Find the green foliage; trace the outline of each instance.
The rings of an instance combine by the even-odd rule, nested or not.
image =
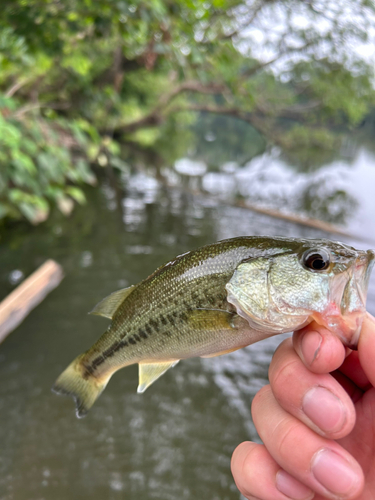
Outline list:
[[[310,171],[320,167],[323,163],[328,163],[333,160],[340,147],[341,141],[341,136],[333,131],[318,127],[308,127],[300,125],[293,125],[287,132],[282,135],[282,142],[284,154],[290,164],[294,165],[303,171]]]
[[[351,126],[357,126],[375,102],[375,97],[372,78],[373,69],[363,62],[358,62],[349,69],[325,59],[321,59],[313,65],[300,62],[294,69],[293,80],[295,86],[299,87],[308,85],[304,93],[303,99],[312,101],[316,103],[310,114],[310,120],[316,122],[327,121],[336,125],[345,124]]]
[[[335,144],[332,127],[353,127],[358,125],[374,103],[372,66],[362,61],[358,50],[353,49],[372,32],[375,6],[367,1],[328,0],[321,12],[321,2],[293,0],[247,2],[239,0],[149,0],[63,0],[3,0],[0,18],[0,95],[4,95],[0,104],[0,219],[25,217],[34,223],[44,220],[54,204],[67,215],[76,203],[84,202],[80,185],[93,183],[94,177],[90,165],[126,170],[126,162],[121,157],[132,148],[157,153],[170,163],[193,144],[199,154],[199,144],[192,139],[191,131],[198,112],[229,115],[253,127],[243,137],[250,145],[241,149],[241,158],[259,152],[260,141],[254,130],[305,162],[312,148],[327,151]],[[238,138],[235,125],[232,131],[215,130],[218,140],[226,135],[233,145]],[[263,33],[259,52],[253,28]],[[305,27],[300,26],[294,16],[306,19]],[[211,157],[219,158],[219,147]],[[194,128],[204,134],[198,123]],[[325,28],[317,29],[323,20]]]
[[[195,156],[201,159],[213,169],[220,167],[226,163],[235,162],[240,165],[244,165],[254,157],[265,152],[267,143],[264,137],[257,132],[254,128],[249,126],[240,120],[215,115],[205,114],[194,124],[195,139],[194,143]]]
[[[0,101],[0,219],[7,217],[18,219],[24,217],[34,224],[45,221],[53,204],[57,204],[63,213],[69,214],[73,207],[73,200],[84,204],[85,198],[82,190],[72,184],[95,184],[96,179],[89,166],[89,150],[92,145],[89,139],[82,129],[82,124],[73,121],[40,119],[32,116],[17,118],[17,113],[22,111],[14,99],[3,97]]]

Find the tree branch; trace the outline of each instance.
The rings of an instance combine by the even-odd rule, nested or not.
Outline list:
[[[275,143],[281,145],[281,139],[280,141],[274,127],[274,120],[270,119],[270,117],[266,117],[257,111],[253,112],[247,112],[234,107],[230,108],[223,106],[217,106],[196,104],[192,104],[184,107],[176,107],[171,110],[171,112],[195,111],[227,115],[238,119],[250,125],[266,137],[267,137]]]
[[[276,126],[276,120],[282,118],[292,118],[291,115],[267,115],[264,111],[257,109],[252,112],[246,112],[234,107],[217,106],[196,104],[189,104],[191,105],[172,108],[170,111],[175,113],[180,112],[192,111],[212,113],[226,115],[240,120],[250,125],[273,143],[281,147],[285,147],[285,142],[282,135]],[[301,114],[294,117],[293,118],[303,122],[303,116]]]
[[[265,4],[264,0],[260,0],[256,6],[255,6],[250,18],[246,19],[239,24],[236,29],[231,32],[227,34],[223,34],[215,38],[214,42],[227,40],[231,39],[240,34],[242,30],[249,27],[253,22],[257,16],[260,11],[261,11]],[[212,43],[212,40],[204,40],[200,43],[205,44]]]
[[[23,116],[26,112],[27,113],[36,109],[48,108],[49,109],[62,110],[67,109],[70,107],[70,103],[55,103],[43,104],[39,102],[37,102],[32,104],[27,104],[19,108],[13,113],[12,117],[18,119]]]
[[[140,128],[147,126],[157,126],[166,118],[162,115],[164,110],[176,96],[184,92],[193,92],[203,94],[215,94],[222,93],[227,89],[224,85],[212,83],[207,85],[200,83],[202,82],[191,80],[193,81],[186,81],[176,86],[169,92],[160,96],[160,97],[156,105],[148,114],[141,118],[128,124],[121,125],[114,130],[115,133],[130,133],[134,132]]]
[[[298,48],[288,48],[284,50],[279,52],[276,56],[269,60],[264,62],[260,62],[254,66],[248,69],[247,71],[243,72],[239,79],[242,80],[251,77],[260,70],[265,68],[271,65],[283,57],[289,55],[301,52],[308,48],[317,42],[312,40],[302,46]]]
[[[13,85],[6,91],[5,96],[5,97],[9,98],[13,96],[18,90],[30,81],[30,78],[25,78],[27,79],[20,80]]]

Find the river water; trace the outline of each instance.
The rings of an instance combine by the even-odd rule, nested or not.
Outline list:
[[[142,395],[136,394],[137,366],[128,367],[116,374],[88,416],[81,420],[75,418],[72,399],[54,396],[49,390],[57,376],[77,354],[87,349],[107,327],[107,320],[86,315],[98,301],[113,291],[138,282],[176,255],[210,242],[235,236],[260,234],[307,237],[338,237],[321,231],[229,205],[222,198],[234,199],[238,194],[259,203],[279,204],[283,209],[303,211],[310,216],[323,216],[331,222],[341,222],[352,235],[341,239],[362,248],[374,247],[375,161],[370,149],[362,148],[348,161],[336,160],[312,172],[298,172],[274,150],[240,168],[236,164],[226,165],[219,171],[206,173],[199,181],[211,196],[185,194],[178,190],[162,188],[145,172],[127,178],[125,194],[119,196],[108,184],[88,192],[89,204],[77,208],[68,220],[55,214],[45,225],[27,230],[17,226],[3,238],[0,250],[0,275],[1,297],[6,296],[18,282],[49,258],[57,260],[64,267],[65,279],[0,346],[0,500],[118,500],[158,499],[163,500],[234,500],[240,498],[230,474],[230,457],[237,444],[246,439],[257,439],[251,419],[250,408],[252,397],[267,381],[267,370],[273,351],[281,340],[278,336],[222,357],[186,360],[170,371]],[[375,314],[375,282],[373,277],[370,284],[368,308]]]

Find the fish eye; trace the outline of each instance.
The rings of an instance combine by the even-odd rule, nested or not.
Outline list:
[[[329,266],[331,261],[329,252],[323,249],[315,250],[309,250],[305,252],[302,258],[302,262],[305,267],[310,270],[315,271],[322,271],[326,270]]]

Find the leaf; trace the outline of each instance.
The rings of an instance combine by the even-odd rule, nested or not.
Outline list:
[[[48,207],[43,207],[30,203],[24,202],[20,204],[20,210],[23,214],[32,224],[36,225],[40,223],[45,221],[48,217],[49,211]]]
[[[11,155],[13,160],[12,162],[15,167],[21,171],[26,172],[32,175],[36,175],[37,171],[36,167],[31,157],[18,150],[13,150]]]
[[[62,196],[57,199],[57,204],[60,211],[66,216],[70,215],[74,207],[74,203],[72,199],[66,196]]]
[[[82,190],[76,187],[69,186],[71,187],[66,188],[66,193],[76,201],[82,205],[86,202],[86,199],[84,194]]]
[[[47,201],[41,197],[35,195],[31,195],[22,191],[18,189],[11,189],[9,193],[9,197],[11,201],[15,204],[20,211],[30,222],[34,224],[38,224],[44,221],[48,217],[49,211],[49,207]]]
[[[111,157],[110,162],[111,166],[112,166],[124,173],[129,174],[130,172],[130,168],[128,164],[129,163],[127,163],[118,157]]]
[[[11,205],[1,202],[0,203],[0,219],[4,218],[14,212],[14,209],[12,209]]]

